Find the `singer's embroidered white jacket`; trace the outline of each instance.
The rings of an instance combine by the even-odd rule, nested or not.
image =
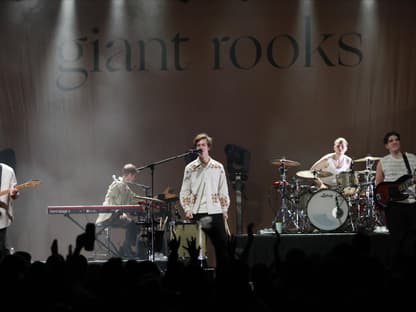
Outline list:
[[[185,212],[192,211],[193,214],[202,213],[214,214],[228,212],[230,202],[226,177],[223,165],[219,162],[211,158],[206,166],[197,158],[185,167],[183,180],[180,195],[180,203]]]

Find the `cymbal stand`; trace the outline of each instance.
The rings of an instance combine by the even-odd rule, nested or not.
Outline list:
[[[365,192],[365,209],[363,215],[361,209],[358,210],[358,221],[363,223],[359,224],[366,229],[371,231],[377,222],[375,213],[374,190],[372,168],[374,164],[374,160],[368,159],[366,161],[366,169],[367,173],[365,176],[364,188]]]
[[[303,210],[302,209],[301,203],[302,187],[298,178],[293,178],[295,187],[294,192],[294,197],[295,211],[295,216],[296,220],[294,223],[298,231],[303,232],[307,230],[308,226],[306,216]]]
[[[155,260],[154,246],[155,238],[154,220],[152,203],[150,201],[145,203],[145,223],[144,221],[145,230],[147,241],[147,252],[148,260],[153,261]]]
[[[353,200],[349,195],[347,198],[347,203],[349,208],[348,211],[349,218],[347,219],[351,220],[349,222],[349,226],[351,227],[351,231],[354,232],[356,231],[356,228],[354,220],[353,213],[351,207],[353,207]]]
[[[281,204],[280,208],[277,212],[272,224],[274,228],[276,223],[282,221],[282,232],[286,232],[288,225],[289,219],[292,219],[291,211],[289,209],[288,204],[290,201],[288,190],[288,183],[286,179],[286,174],[287,168],[283,162],[279,167],[280,179],[277,189],[281,197]],[[299,229],[298,222],[292,220],[295,225],[297,229]]]

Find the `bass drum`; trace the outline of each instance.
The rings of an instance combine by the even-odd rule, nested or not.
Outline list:
[[[343,195],[336,191],[328,189],[322,189],[312,195],[308,202],[307,209],[307,213],[311,224],[322,231],[334,231],[343,225],[347,219],[349,210],[348,202]]]
[[[200,247],[199,259],[205,259],[207,254],[206,249],[206,245],[207,241],[205,232],[203,231],[201,226],[198,222],[190,221],[177,221],[174,227],[171,228],[171,240],[176,236],[176,238],[181,240],[180,246],[178,250],[178,256],[181,258],[189,258],[189,254],[186,249],[187,245],[187,241],[193,238],[196,240],[196,244],[197,248]]]

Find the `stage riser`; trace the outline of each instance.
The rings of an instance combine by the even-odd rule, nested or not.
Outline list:
[[[285,259],[288,252],[294,248],[302,250],[308,256],[312,256],[316,255],[322,257],[326,256],[336,246],[345,243],[351,244],[355,234],[341,234],[338,233],[334,234],[282,234],[279,250],[281,259]],[[255,235],[254,240],[249,253],[248,262],[249,266],[259,263],[270,265],[274,259],[274,247],[277,238],[273,235]],[[389,261],[390,245],[390,238],[389,234],[369,234],[371,246],[371,255],[377,258],[383,263],[387,265]],[[239,252],[247,245],[247,235],[236,235],[236,247]]]

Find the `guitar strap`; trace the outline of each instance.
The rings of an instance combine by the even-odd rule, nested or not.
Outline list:
[[[0,164],[0,190],[1,188],[2,176],[2,172],[3,166],[4,165]]]
[[[403,152],[402,155],[409,175],[412,175],[412,173],[408,160],[406,153],[407,152]]]

